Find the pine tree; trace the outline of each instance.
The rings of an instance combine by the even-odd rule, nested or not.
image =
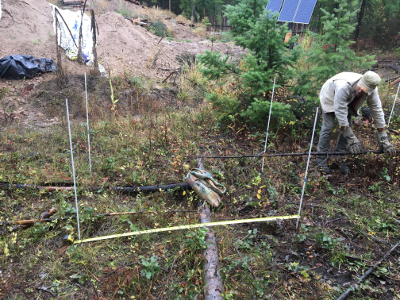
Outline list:
[[[271,90],[273,79],[276,75],[278,83],[283,84],[292,76],[294,75],[294,71],[291,67],[298,58],[299,53],[295,50],[290,52],[287,48],[288,44],[284,43],[285,36],[288,32],[287,24],[281,25],[277,23],[277,15],[265,10],[268,0],[243,0],[236,6],[226,5],[225,15],[229,18],[229,23],[232,27],[231,33],[237,45],[249,50],[249,54],[245,58],[245,63],[247,71],[242,74],[243,83],[252,89],[252,93],[256,95]]]
[[[373,55],[359,56],[349,47],[355,42],[349,38],[353,35],[357,22],[352,23],[351,20],[356,20],[357,11],[348,0],[333,0],[337,7],[333,9],[335,13],[330,13],[322,8],[320,10],[324,13],[323,20],[323,30],[322,34],[310,33],[313,40],[311,47],[302,54],[305,59],[305,65],[309,67],[299,72],[298,81],[298,86],[295,91],[304,95],[317,96],[317,91],[326,80],[338,73],[346,71],[363,71],[369,68],[375,63]]]
[[[231,27],[231,33],[236,45],[241,46],[248,50],[248,54],[243,57],[240,67],[227,57],[223,57],[221,53],[214,53],[207,50],[205,55],[200,55],[199,59],[206,67],[202,72],[211,78],[215,79],[228,74],[236,74],[243,87],[243,94],[238,98],[241,98],[241,107],[244,111],[241,115],[257,123],[266,120],[265,116],[268,114],[270,100],[256,100],[272,90],[274,76],[277,78],[277,84],[285,84],[295,73],[293,65],[299,57],[299,53],[296,49],[292,50],[288,50],[288,44],[284,43],[285,36],[288,32],[287,25],[279,25],[277,22],[277,14],[273,14],[265,9],[269,0],[241,0],[236,6],[227,5],[225,9],[225,14],[228,18],[228,22]],[[209,98],[212,102],[217,100],[216,96]]]

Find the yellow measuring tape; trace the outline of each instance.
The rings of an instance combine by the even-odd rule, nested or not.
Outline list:
[[[261,222],[265,222],[277,220],[294,219],[299,218],[299,215],[293,215],[291,216],[277,216],[260,218],[250,219],[236,220],[232,220],[216,222],[204,223],[188,225],[177,226],[166,228],[162,228],[146,230],[131,232],[120,234],[98,237],[75,241],[74,244],[78,244],[103,240],[115,238],[119,237],[123,237],[139,235],[151,233],[163,232],[168,231],[173,231],[187,229],[197,228],[205,226],[207,227],[210,226],[227,225],[244,223]]]

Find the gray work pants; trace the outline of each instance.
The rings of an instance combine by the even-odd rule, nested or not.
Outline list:
[[[329,150],[330,138],[335,126],[334,127],[335,116],[334,112],[328,113],[322,113],[323,121],[322,126],[320,134],[319,141],[317,147],[317,152],[328,152]],[[346,151],[347,147],[347,140],[343,136],[341,131],[337,142],[335,151]],[[317,166],[323,166],[327,165],[327,155],[321,155],[316,157],[316,162]],[[351,118],[351,114],[348,114],[348,118],[349,126],[352,126]]]

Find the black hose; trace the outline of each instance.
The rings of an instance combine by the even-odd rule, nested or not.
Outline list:
[[[236,158],[257,157],[271,157],[292,156],[299,156],[318,155],[324,156],[329,155],[341,155],[339,156],[354,155],[348,151],[344,152],[340,152],[336,151],[337,152],[314,152],[308,153],[310,152],[294,153],[288,153],[268,154],[264,153],[264,154],[243,155],[229,156],[208,156],[194,155],[190,155],[187,157],[194,158]],[[384,154],[383,152],[379,151],[364,151],[356,155],[369,154],[367,153],[380,154]]]
[[[179,189],[186,190],[191,190],[191,188],[189,184],[185,183],[180,183],[176,184],[163,185],[151,186],[131,187],[111,187],[107,188],[113,191],[119,191],[125,193],[131,194],[143,192],[156,192],[162,190],[169,190],[177,188]]]
[[[176,184],[161,185],[151,186],[126,187],[108,187],[86,188],[82,190],[93,192],[97,192],[102,190],[106,190],[117,191],[126,194],[137,194],[143,192],[154,192],[175,189],[187,190],[191,190],[190,184],[185,183],[180,183]],[[2,182],[4,183],[0,183],[0,188],[5,188],[28,189],[35,189],[39,190],[48,189],[53,189],[55,190],[64,188],[62,187],[58,186],[50,186],[30,184],[22,184],[6,183]],[[66,187],[72,189],[71,185]]]

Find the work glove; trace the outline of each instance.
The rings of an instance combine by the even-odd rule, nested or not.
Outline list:
[[[343,137],[347,140],[349,148],[349,152],[355,155],[361,153],[363,150],[360,142],[356,136],[354,134],[351,128],[346,129],[348,130],[343,130],[342,133]]]
[[[388,155],[390,156],[394,155],[396,152],[396,150],[392,144],[388,141],[388,137],[386,131],[382,131],[384,132],[377,132],[377,136],[379,145],[379,151],[386,153],[390,154]]]

